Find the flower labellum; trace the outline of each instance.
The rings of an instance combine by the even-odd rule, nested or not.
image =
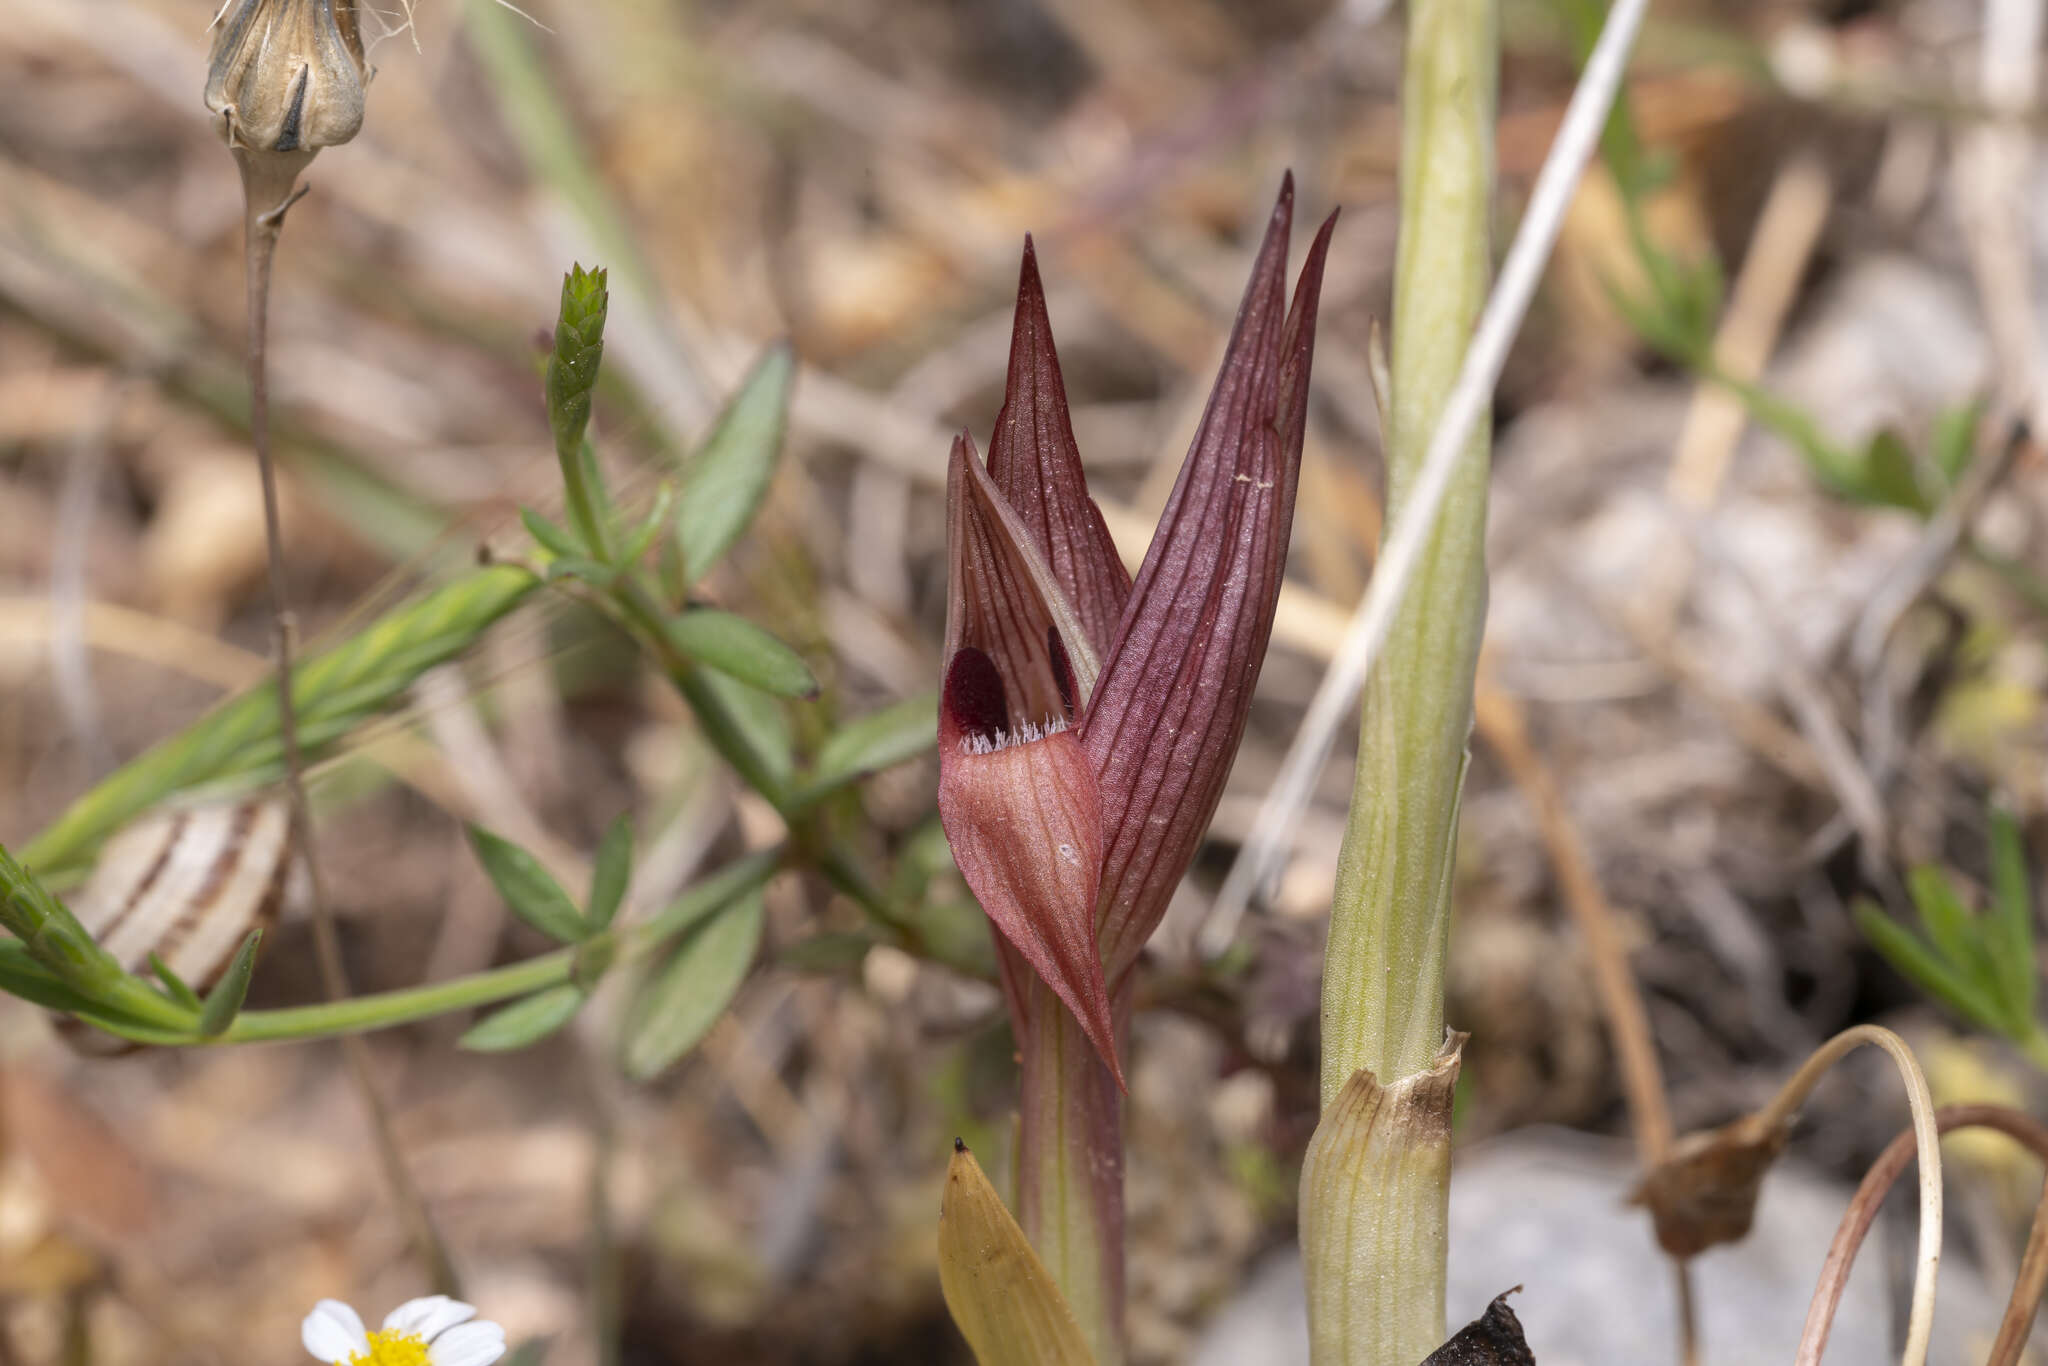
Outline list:
[[[1289,305],[1285,274],[1293,195],[1291,175],[1282,186],[1201,425],[1135,582],[1124,570],[1085,483],[1031,242],[1025,246],[1006,395],[985,469],[965,433],[955,441],[949,469],[949,615],[940,714],[940,813],[958,865],[1001,936],[1071,1011],[1121,1085],[1111,1002],[1196,852],[1233,761],[1271,629],[1285,561],[1304,432],[1317,300],[1335,213],[1319,229]]]
[[[231,150],[239,154],[289,154],[302,163],[323,147],[346,143],[358,133],[364,116],[367,71],[356,0],[229,0],[217,19],[204,98]]]

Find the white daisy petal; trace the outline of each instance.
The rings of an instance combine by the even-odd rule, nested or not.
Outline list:
[[[480,1321],[458,1325],[430,1342],[428,1358],[431,1366],[488,1366],[506,1354],[505,1330],[494,1322]]]
[[[476,1310],[473,1306],[444,1295],[436,1295],[409,1301],[395,1309],[384,1319],[383,1330],[413,1334],[430,1343],[445,1331],[474,1317]]]
[[[354,1355],[368,1355],[369,1345],[362,1321],[353,1307],[339,1301],[322,1299],[302,1322],[302,1344],[309,1353],[319,1360],[330,1364],[345,1363]]]

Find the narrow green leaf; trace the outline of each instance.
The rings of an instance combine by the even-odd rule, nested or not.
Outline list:
[[[676,1062],[698,1042],[722,1014],[744,980],[760,943],[765,916],[762,895],[756,890],[739,899],[686,937],[666,965],[645,982],[628,1015],[623,1054],[623,1069],[635,1080],[648,1081]]]
[[[928,692],[863,716],[837,729],[820,748],[804,800],[814,800],[845,784],[907,760],[931,749],[936,741],[936,695]]]
[[[493,1012],[468,1030],[459,1041],[461,1047],[470,1051],[487,1052],[510,1051],[525,1047],[553,1033],[574,1017],[584,998],[583,992],[573,985],[564,984],[542,990]]]
[[[633,839],[630,817],[623,812],[607,828],[596,855],[585,919],[592,932],[603,930],[611,924],[629,883],[632,863]]]
[[[317,752],[315,737],[333,738],[402,699],[421,672],[454,657],[537,588],[541,580],[521,567],[497,565],[475,571],[439,589],[408,601],[333,648],[306,657],[294,672],[294,698],[299,708],[302,748]],[[119,769],[72,804],[57,822],[19,852],[23,861],[45,875],[79,869],[108,835],[175,792],[263,770],[278,764],[277,711],[274,683],[266,683],[235,697]]]
[[[549,553],[558,558],[578,558],[586,555],[587,551],[567,529],[543,515],[529,508],[521,507],[519,513],[522,523],[530,536]]]
[[[1862,496],[1865,501],[1923,514],[1930,510],[1930,501],[1922,488],[1911,451],[1897,433],[1887,428],[1874,435],[1865,447],[1862,458]]]
[[[474,825],[468,829],[472,843],[487,874],[513,912],[543,934],[566,944],[582,940],[588,928],[569,896],[531,854],[511,842]]]
[[[572,554],[559,557],[549,562],[546,568],[546,576],[551,581],[566,578],[573,578],[601,590],[608,590],[618,582],[621,570],[583,555]]]
[[[97,1001],[74,988],[32,958],[20,941],[0,938],[0,990],[48,1009],[74,1014],[103,1008]]]
[[[1981,404],[1973,402],[1941,411],[1936,418],[1930,443],[1933,462],[1951,488],[1959,481],[1973,454],[1977,431],[1982,412]]]
[[[151,952],[148,959],[150,968],[162,983],[173,1000],[197,1014],[203,1008],[198,994],[155,953]]]
[[[1858,901],[1854,911],[1856,923],[1890,965],[1926,993],[1982,1029],[2002,1034],[2010,1032],[1998,1003],[1942,960],[1928,945],[1869,901]]]
[[[832,975],[842,974],[858,968],[878,941],[871,935],[855,932],[826,932],[813,935],[788,946],[775,956],[776,963],[804,972]]]
[[[1988,932],[2004,998],[2015,1019],[2032,1025],[2038,980],[2032,902],[2023,839],[2011,812],[1994,807],[1990,819],[1991,866],[1993,895]]]
[[[795,651],[741,616],[715,609],[699,608],[683,612],[664,623],[665,633],[675,648],[687,656],[772,695],[789,698],[815,698],[819,686],[809,668]]]
[[[1970,907],[1966,907],[1948,880],[1948,874],[1932,864],[1922,864],[1907,874],[1907,891],[1913,892],[1913,904],[1927,930],[1927,937],[1952,966],[1962,970],[1970,966],[1970,956],[1976,935],[1970,920]]]
[[[225,973],[204,1002],[197,1028],[199,1035],[210,1039],[224,1033],[239,1013],[249,990],[262,933],[261,927],[251,930],[242,942]]]
[[[683,562],[683,587],[692,586],[719,561],[752,522],[764,498],[779,458],[795,361],[793,350],[786,341],[770,347],[756,364],[687,468],[680,494],[675,525]]]
[[[665,479],[658,487],[652,507],[639,526],[630,535],[617,556],[617,563],[629,566],[637,562],[648,550],[667,523],[676,494],[675,486]]]
[[[794,774],[794,740],[784,705],[778,700],[716,669],[693,669],[677,681],[714,746],[747,780],[780,806]]]

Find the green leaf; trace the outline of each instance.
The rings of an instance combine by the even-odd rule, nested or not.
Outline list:
[[[617,582],[621,573],[620,569],[582,555],[566,555],[550,561],[546,567],[546,577],[551,581],[566,578],[574,578],[600,590],[610,590]]]
[[[544,989],[494,1012],[469,1029],[459,1040],[460,1047],[471,1051],[488,1052],[509,1051],[525,1047],[555,1032],[575,1016],[584,998],[583,992],[573,985],[564,984]]]
[[[718,670],[693,670],[680,681],[684,692],[715,748],[748,780],[779,806],[784,801],[794,770],[794,742],[785,708],[780,701]]]
[[[1924,514],[1930,510],[1931,503],[1921,485],[1912,454],[1902,438],[1891,429],[1884,429],[1873,436],[1863,451],[1859,495],[1862,501]]]
[[[646,553],[667,522],[676,494],[674,484],[664,480],[658,487],[651,509],[638,528],[633,531],[617,556],[617,562],[622,565],[633,565]]]
[[[213,1038],[225,1032],[239,1013],[249,990],[262,933],[261,927],[251,930],[242,942],[223,976],[206,999],[198,1022],[197,1031],[202,1037]]]
[[[582,558],[588,552],[567,529],[543,515],[529,508],[521,507],[519,513],[522,523],[530,536],[542,547],[557,558]]]
[[[153,951],[148,958],[150,968],[162,983],[173,1000],[197,1014],[202,1010],[202,1003],[196,992],[181,978]]]
[[[795,361],[793,349],[785,341],[770,347],[759,360],[686,470],[674,525],[683,560],[682,586],[687,589],[724,556],[753,520],[765,496],[779,458]]]
[[[511,842],[474,825],[468,829],[474,847],[490,879],[513,912],[543,934],[564,943],[574,943],[584,938],[589,929],[566,892],[530,853]]]
[[[1990,819],[1991,870],[1993,895],[1987,935],[2005,1001],[2015,1020],[2032,1026],[2038,979],[2032,902],[2023,841],[2017,824],[2008,811],[1994,807]]]
[[[104,1009],[103,1005],[73,988],[31,957],[24,946],[17,940],[0,939],[0,990],[48,1009],[73,1014]]]
[[[2001,1034],[2009,1033],[2008,1024],[1996,1000],[1989,997],[1974,983],[1950,968],[1929,946],[1869,901],[1859,901],[1854,908],[1855,922],[1889,964],[1929,995],[1981,1028]]]
[[[774,958],[780,965],[804,972],[833,975],[849,972],[859,967],[868,953],[879,941],[872,936],[856,932],[825,932],[808,937],[786,947]]]
[[[801,656],[773,636],[737,614],[699,607],[672,617],[664,624],[664,633],[676,649],[689,657],[774,696],[789,698],[812,698],[818,694],[818,683]]]
[[[585,918],[591,931],[603,930],[610,925],[622,901],[630,880],[633,847],[633,835],[629,816],[623,812],[608,826],[596,854]]]
[[[1930,449],[1933,462],[1951,488],[1958,482],[1969,463],[1975,448],[1976,435],[1983,409],[1980,403],[1973,402],[1945,410],[1937,415],[1931,437]]]
[[[812,801],[847,783],[905,761],[931,749],[936,741],[937,694],[928,692],[860,717],[836,730],[819,749],[813,774],[802,800]]]
[[[760,892],[746,894],[689,934],[663,968],[646,980],[628,1015],[623,1053],[623,1068],[634,1080],[647,1081],[665,1071],[698,1043],[728,1006],[745,977],[760,943],[766,911]]]
[[[1948,874],[1932,864],[1922,864],[1907,874],[1907,891],[1913,892],[1913,906],[1921,915],[1921,924],[1927,927],[1927,937],[1953,967],[1970,967],[1970,957],[1976,948],[1976,926],[1970,925],[1970,912],[1948,880]]]

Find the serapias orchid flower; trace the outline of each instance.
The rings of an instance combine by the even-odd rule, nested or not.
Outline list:
[[[1068,1007],[1122,1086],[1111,998],[1159,921],[1217,806],[1246,721],[1282,581],[1301,456],[1318,295],[1335,213],[1318,230],[1289,305],[1285,265],[1294,204],[1291,174],[1282,185],[1201,424],[1134,583],[1123,567],[1084,477],[1032,246],[1026,239],[1005,397],[984,468],[969,434],[955,439],[948,473],[949,610],[939,724],[940,814],[960,870],[1006,942]]]

